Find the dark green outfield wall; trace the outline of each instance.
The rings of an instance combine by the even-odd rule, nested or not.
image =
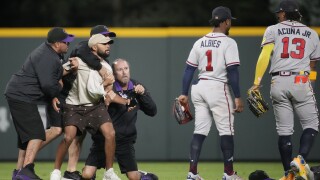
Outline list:
[[[138,160],[188,160],[189,145],[193,130],[193,123],[179,126],[172,117],[172,100],[180,94],[182,75],[186,59],[193,44],[196,38],[117,38],[112,48],[112,52],[111,61],[119,57],[127,59],[131,64],[131,71],[132,77],[140,81],[149,89],[157,104],[158,108],[158,114],[153,118],[148,117],[141,113],[137,124],[138,130],[138,140],[136,146],[136,154]],[[236,114],[235,125],[235,160],[279,160],[277,145],[277,137],[272,109],[265,115],[258,119],[254,117],[246,106],[245,111],[241,114]],[[1,58],[0,62],[1,72],[0,91],[3,92],[6,84],[12,74],[18,70],[24,61],[29,52],[39,45],[43,40],[43,38],[0,38],[0,44]],[[246,96],[246,90],[251,86],[254,76],[256,60],[260,51],[259,46],[261,41],[261,37],[234,37],[238,44],[241,62],[240,70],[241,78],[241,92],[244,101]],[[12,123],[4,96],[0,96],[0,160],[16,160],[17,155],[16,140],[16,134]],[[213,127],[204,145],[201,156],[201,160],[219,160],[221,156],[217,130]],[[51,144],[40,152],[38,159],[46,160],[50,160],[54,159],[57,145],[60,140],[56,140]],[[318,137],[310,155],[310,159],[320,162],[320,139]],[[299,122],[295,120],[295,135],[293,136],[294,148],[294,153],[297,153],[297,151],[301,130]],[[269,93],[269,77],[266,75],[263,81],[263,86],[262,90],[264,95],[270,104]],[[80,159],[84,159],[88,152],[91,141],[87,136]],[[319,88],[316,88],[316,95],[319,103]],[[80,41],[85,39],[77,39],[76,43]],[[43,114],[43,108],[40,108]],[[75,43],[70,46],[73,47]]]

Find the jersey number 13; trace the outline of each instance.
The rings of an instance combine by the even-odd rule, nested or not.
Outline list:
[[[284,37],[282,40],[283,46],[283,50],[281,54],[281,58],[289,58],[289,55],[291,58],[298,59],[302,59],[304,57],[305,47],[305,40],[301,38],[293,38],[290,44],[290,40],[289,37]],[[292,51],[288,52],[289,46],[290,45],[294,45],[296,46],[296,51]]]

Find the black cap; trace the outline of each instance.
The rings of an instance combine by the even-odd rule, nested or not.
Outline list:
[[[293,0],[282,0],[279,5],[279,6],[275,12],[276,13],[278,13],[282,11],[287,12],[298,12],[299,10],[299,8],[297,2]]]
[[[67,33],[63,28],[59,27],[55,27],[53,28],[48,32],[47,36],[47,40],[49,43],[60,42],[72,42],[74,39],[74,35],[70,34]]]
[[[249,175],[249,180],[274,180],[270,178],[265,171],[261,170],[257,170],[253,172]]]
[[[95,34],[99,34],[108,35],[110,37],[116,37],[116,33],[112,32],[111,33],[105,25],[98,25],[93,27],[92,28],[90,33],[90,37],[91,36]]]
[[[213,9],[212,14],[212,20],[211,18],[212,22],[214,20],[220,20],[233,19],[237,19],[233,17],[232,18],[231,11],[229,8],[221,6],[218,6],[220,7],[215,7],[217,8]]]

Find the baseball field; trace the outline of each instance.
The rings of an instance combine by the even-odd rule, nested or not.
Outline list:
[[[153,172],[158,175],[160,180],[185,180],[188,168],[188,162],[141,162],[137,164],[141,170]],[[254,171],[259,169],[266,171],[271,178],[278,179],[281,177],[283,172],[281,162],[238,162],[233,166],[239,175],[245,179],[248,179],[249,174]],[[206,180],[221,180],[223,171],[223,164],[219,162],[200,162],[198,169],[201,176]],[[36,173],[45,180],[50,180],[50,173],[52,170],[54,162],[37,162],[35,168]],[[15,162],[0,162],[0,180],[11,180],[11,175],[12,171],[15,167]],[[121,179],[126,180],[126,176],[121,174],[120,173],[117,163],[115,163],[114,168],[117,173]],[[104,172],[102,169],[97,172],[97,180],[101,180]],[[82,168],[85,162],[79,162],[78,165],[78,171]],[[62,169],[63,171],[66,167],[66,163],[64,163]],[[317,165],[314,163],[309,163],[310,166]]]

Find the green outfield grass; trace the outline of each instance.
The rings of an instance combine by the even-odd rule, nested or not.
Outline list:
[[[189,164],[186,162],[139,162],[139,169],[147,171],[153,172],[158,175],[160,180],[185,180]],[[238,174],[245,179],[248,179],[249,174],[255,170],[260,169],[265,170],[271,178],[278,179],[283,175],[282,167],[281,163],[265,162],[239,162],[234,164],[234,167]],[[200,162],[198,169],[201,176],[206,180],[221,180],[223,171],[223,164],[216,162]],[[53,168],[54,162],[36,162],[35,170],[38,175],[45,180],[49,180],[51,172]],[[15,167],[15,162],[0,162],[0,180],[10,180],[12,171]],[[126,180],[126,176],[122,175],[119,170],[117,163],[115,163],[114,168],[121,179]],[[104,172],[102,169],[97,172],[97,180],[101,180]],[[83,167],[84,163],[80,162],[78,166],[79,171]],[[62,169],[64,171],[66,167],[66,163],[64,163]],[[310,163],[311,166],[316,164]]]

